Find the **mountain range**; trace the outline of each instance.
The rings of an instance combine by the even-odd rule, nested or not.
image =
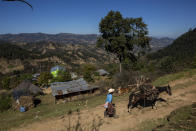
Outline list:
[[[0,73],[5,74],[16,71],[34,72],[41,71],[48,71],[53,66],[57,64],[63,65],[67,68],[71,70],[75,70],[81,65],[86,63],[90,63],[100,65],[118,62],[117,58],[112,54],[107,53],[104,49],[96,47],[96,42],[98,35],[94,34],[85,35],[77,34],[62,33],[53,35],[54,34],[32,33],[24,33],[20,34],[8,34],[0,35]],[[172,43],[173,39],[167,38],[156,38],[152,37],[150,44],[153,51],[160,49]]]
[[[35,33],[23,33],[19,34],[1,34],[0,36],[0,40],[7,41],[13,43],[32,43],[44,41],[47,42],[51,42],[67,44],[95,44],[98,36],[97,34],[77,34],[65,33],[53,34]],[[150,44],[153,51],[156,50],[163,48],[172,43],[174,39],[167,37],[160,38],[152,37],[151,38]]]

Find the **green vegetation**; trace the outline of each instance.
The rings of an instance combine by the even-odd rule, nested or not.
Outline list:
[[[46,72],[42,72],[38,78],[37,84],[38,83],[40,85],[44,85],[48,86],[50,81],[53,77],[51,74],[52,73]]]
[[[169,46],[154,53],[150,54],[147,56],[148,60],[154,61],[154,64],[158,65],[162,65],[163,67],[161,70],[163,69],[164,72],[165,68],[167,73],[169,72],[167,71],[172,72],[174,69],[174,64],[175,66],[175,70],[181,70],[185,67],[192,67],[192,63],[195,61],[196,41],[196,28],[192,30],[190,30],[179,37],[170,45]],[[171,69],[168,68],[172,67],[171,68]],[[167,65],[168,63],[168,67]]]
[[[114,54],[118,57],[120,63],[126,59],[127,58],[133,62],[137,60],[136,54],[132,51],[137,48],[138,54],[139,54],[144,51],[143,49],[147,48],[149,45],[149,37],[147,36],[148,32],[147,25],[143,22],[142,18],[123,18],[120,12],[118,11],[110,11],[105,17],[101,19],[101,21],[99,25],[99,32],[101,33],[101,37],[98,38],[97,42],[97,46],[100,47],[105,47],[105,50]],[[121,64],[120,66],[120,73],[121,71]]]
[[[41,120],[48,118],[56,117],[67,114],[69,110],[75,111],[79,109],[80,110],[86,108],[92,108],[102,104],[105,100],[105,95],[99,96],[90,97],[84,100],[77,101],[64,103],[54,104],[54,97],[51,95],[48,95],[39,97],[42,101],[41,104],[25,113],[20,113],[19,111],[15,111],[15,112],[11,110],[4,112],[0,114],[0,124],[1,122],[0,130],[3,130],[8,129],[12,127],[18,126],[22,124],[26,124]],[[88,101],[87,106],[84,106],[87,99]],[[36,117],[37,114],[37,119]]]
[[[165,130],[170,131],[176,130],[181,131],[195,131],[196,129],[196,124],[195,126],[196,120],[196,112],[195,107],[196,109],[196,104],[192,104],[192,105],[182,107],[172,112],[171,112],[169,116],[165,118],[161,118],[156,120],[148,120],[141,123],[139,128],[138,128],[134,130],[143,131],[167,131]],[[130,129],[126,130],[129,131],[133,131]]]
[[[82,66],[80,72],[80,74],[82,74],[84,78],[87,82],[93,82],[94,81],[93,76],[93,75],[97,75],[95,74],[96,68],[94,65],[90,64],[85,64],[83,65]]]
[[[172,81],[182,78],[184,78],[191,77],[196,74],[196,69],[188,69],[186,70],[178,73],[166,75],[161,77],[157,79],[153,82],[153,85],[158,86],[167,84]]]
[[[15,111],[9,110],[2,113],[0,113],[0,121],[1,125],[0,129],[4,130],[7,129],[18,126],[22,124],[26,125],[35,121],[38,121],[43,120],[47,118],[51,118],[56,117],[67,114],[70,110],[75,111],[78,109],[81,110],[87,108],[91,108],[95,107],[99,105],[102,105],[106,98],[105,94],[99,95],[101,96],[87,97],[86,99],[70,102],[64,103],[54,104],[54,97],[51,95],[47,95],[38,97],[36,98],[41,99],[41,103],[37,107],[32,109],[27,112],[23,113],[18,112],[20,111]],[[174,73],[172,78],[171,74],[163,77],[160,79],[155,80],[160,84],[164,84],[165,82],[169,82],[169,80],[174,80],[187,77],[190,77],[196,74],[196,70],[192,70],[188,70],[180,73],[175,74]],[[122,96],[114,96],[114,102],[123,101],[121,100],[126,100],[129,95],[130,94],[126,94]],[[182,85],[175,85],[177,86],[171,88],[177,88],[181,86]],[[163,82],[164,78],[168,78],[165,81],[164,80]],[[185,87],[189,86],[190,85],[186,84]],[[86,106],[85,107],[86,101],[88,101]],[[151,124],[154,123],[151,120]],[[195,85],[195,80],[194,83]],[[157,123],[159,122],[154,122]],[[154,125],[153,128],[155,127]]]
[[[10,89],[10,81],[11,81],[10,77],[7,76],[3,77],[3,78],[1,82],[2,86],[2,88],[6,89]]]
[[[0,80],[0,87],[2,87],[4,89],[12,89],[18,86],[18,83],[19,85],[22,81],[27,80],[32,80],[32,75],[27,73],[23,74],[20,74],[12,76],[7,75],[3,76]]]
[[[11,99],[9,95],[5,94],[0,94],[0,112],[7,111],[11,106]]]
[[[6,43],[2,42],[4,43],[1,42],[0,47],[0,57],[6,58],[9,59],[19,59],[23,60],[28,58],[31,57],[31,53],[30,52],[26,50],[21,48],[21,47],[8,43],[4,42]]]
[[[195,68],[196,68],[196,52],[192,63],[194,69]]]
[[[71,81],[72,80],[71,75],[69,72],[65,71],[59,71],[57,77],[54,77],[52,80],[52,82],[62,82]]]

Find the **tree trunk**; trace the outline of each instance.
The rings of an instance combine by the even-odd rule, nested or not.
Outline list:
[[[122,71],[122,65],[120,61],[120,65],[119,68],[121,74]]]
[[[122,70],[122,64],[121,61],[122,63],[121,59],[122,61],[121,56],[119,56],[119,66],[120,64],[119,69],[121,74]]]

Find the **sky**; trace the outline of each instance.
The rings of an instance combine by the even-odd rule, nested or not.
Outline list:
[[[23,3],[19,2],[4,2],[0,0],[0,34],[13,33],[11,34],[24,33],[37,33],[39,32],[52,34],[63,33],[88,34],[99,34],[99,23],[102,18],[108,14],[109,10],[120,11],[123,17],[142,17],[144,22],[148,25],[149,35],[156,37],[170,37],[175,38],[192,28],[192,29],[196,27],[196,0],[27,0],[34,8],[33,10],[29,7]]]

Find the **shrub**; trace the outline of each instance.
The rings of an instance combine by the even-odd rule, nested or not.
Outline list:
[[[38,84],[41,85],[48,85],[50,80],[54,77],[48,72],[43,72],[43,74],[42,72],[38,78]]]
[[[11,106],[11,100],[10,96],[2,95],[0,95],[0,112],[2,112],[9,109]]]
[[[84,64],[83,66],[82,64],[81,73],[86,81],[90,82],[94,81],[93,77],[92,76],[96,70],[96,67],[94,65],[90,64]]]
[[[90,72],[89,71],[85,71],[87,72],[84,72],[83,76],[86,81],[89,82],[90,82],[94,81]]]
[[[159,68],[163,71],[167,73],[170,73],[175,71],[175,67],[174,58],[170,57],[166,57],[162,59],[161,59]]]
[[[105,71],[108,71],[109,72],[111,76],[118,72],[119,72],[119,64],[107,64],[106,66],[105,64],[103,68],[107,70]]]
[[[195,56],[194,56],[192,64],[193,68],[196,68],[196,54],[195,52]]]
[[[2,86],[2,88],[6,89],[10,89],[10,82],[11,80],[9,76],[5,76],[5,78],[4,76],[1,82]]]
[[[82,71],[83,73],[88,72],[92,73],[92,72],[96,71],[96,67],[94,65],[90,64],[85,64],[83,65],[82,66]]]
[[[136,79],[139,75],[139,74],[138,72],[128,71],[123,71],[123,72],[115,74],[113,80],[112,84],[113,88],[116,88],[120,86],[121,87],[126,87],[130,84],[131,86],[131,84],[135,84],[136,83]]]

